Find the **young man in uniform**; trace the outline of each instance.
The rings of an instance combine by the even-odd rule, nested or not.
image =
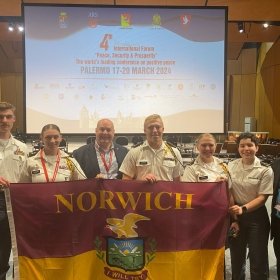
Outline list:
[[[144,124],[144,131],[146,135],[146,141],[141,145],[130,150],[127,155],[122,164],[120,170],[123,174],[123,179],[131,180],[131,179],[147,181],[153,183],[159,180],[168,181],[179,181],[183,170],[182,163],[182,158],[178,149],[171,146],[167,143],[163,141],[163,137],[164,127],[162,119],[160,115],[154,114],[146,117]]]
[[[11,182],[12,183],[16,183],[18,180],[20,175],[20,171],[23,164],[27,157],[27,146],[23,143],[16,139],[11,135],[11,131],[15,120],[15,108],[13,105],[6,102],[0,102],[0,176],[0,183],[1,187],[0,194],[0,280],[6,280],[6,274],[9,269],[9,260],[11,249],[11,241],[10,232],[7,214],[6,210],[6,206],[4,188],[9,186]]]

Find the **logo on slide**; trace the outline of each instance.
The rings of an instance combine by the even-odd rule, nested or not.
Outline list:
[[[112,39],[112,34],[105,34],[100,44],[100,48],[102,48],[106,50],[108,50],[109,46],[109,40]]]
[[[191,15],[181,15],[180,18],[181,24],[186,26],[189,25],[189,24],[191,20]]]
[[[95,28],[97,26],[98,22],[98,16],[97,12],[93,11],[89,13],[88,18],[88,27],[91,28]]]
[[[153,20],[152,21],[154,26],[156,27],[160,27],[161,25],[161,16],[158,14],[154,14],[153,16]]]
[[[62,28],[67,28],[68,26],[68,22],[67,24],[68,18],[68,16],[66,12],[60,12],[58,20],[59,20],[59,27]]]
[[[127,28],[131,26],[131,15],[127,13],[123,13],[125,14],[121,14],[121,25],[123,28]]]

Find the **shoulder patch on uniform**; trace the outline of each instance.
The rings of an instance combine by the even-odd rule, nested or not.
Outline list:
[[[170,142],[166,142],[168,141],[164,142],[168,145],[166,146],[174,147],[172,148],[176,148],[178,147],[174,144]]]
[[[271,163],[266,162],[264,161],[259,162],[261,163],[261,165],[266,167],[270,167]]]
[[[134,148],[141,146],[143,143],[144,142],[140,142],[136,144],[131,147]]]

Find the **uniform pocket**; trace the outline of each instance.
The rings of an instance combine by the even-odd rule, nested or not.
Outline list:
[[[175,165],[175,160],[173,159],[164,159],[163,162],[163,166],[167,167],[168,168],[174,168],[176,164]]]

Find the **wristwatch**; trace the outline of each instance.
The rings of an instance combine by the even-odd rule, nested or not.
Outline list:
[[[248,210],[246,206],[242,206],[241,210],[242,208],[242,215],[246,213],[247,213]]]

